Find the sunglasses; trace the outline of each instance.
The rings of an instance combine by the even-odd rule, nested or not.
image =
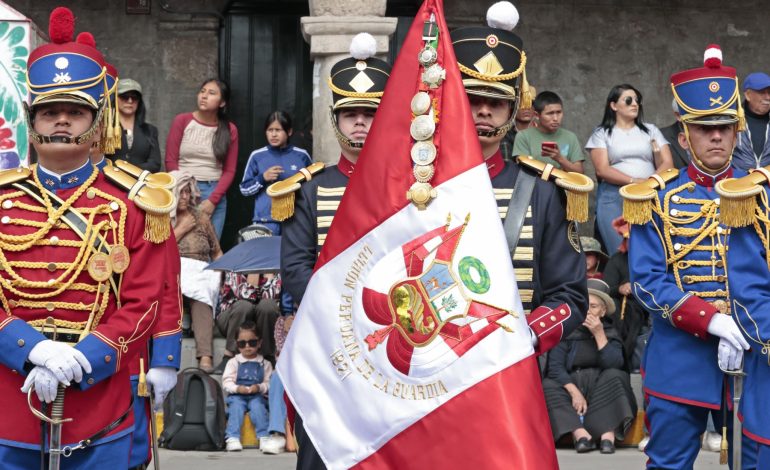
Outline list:
[[[119,97],[121,100],[138,102],[140,98],[141,97],[137,94],[129,93],[125,94],[120,94]]]
[[[256,339],[253,339],[249,340],[240,340],[236,341],[237,347],[240,348],[244,348],[248,345],[250,347],[256,347],[259,343],[260,340]]]
[[[623,100],[626,105],[629,106],[633,103],[631,102],[636,102],[637,104],[641,104],[641,99],[634,97],[628,96]]]

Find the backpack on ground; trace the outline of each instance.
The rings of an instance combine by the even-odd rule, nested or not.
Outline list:
[[[222,450],[224,446],[224,435],[226,423],[225,407],[222,389],[218,382],[200,369],[196,368],[188,368],[178,374],[177,384],[164,402],[164,428],[159,440],[159,446],[174,450],[194,450],[205,451]]]

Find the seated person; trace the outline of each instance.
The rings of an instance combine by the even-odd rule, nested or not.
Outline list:
[[[585,254],[586,262],[586,274],[587,278],[594,278],[603,279],[602,268],[607,261],[608,257],[602,250],[599,241],[594,238],[585,236],[581,236],[580,239],[581,245]]]
[[[215,324],[220,334],[227,339],[222,361],[215,369],[214,373],[222,373],[226,364],[237,352],[235,341],[239,326],[247,320],[256,323],[268,339],[262,342],[260,352],[265,358],[274,359],[276,354],[273,332],[276,321],[283,310],[291,314],[291,304],[279,306],[279,299],[283,301],[281,294],[281,279],[279,274],[268,273],[264,274],[242,274],[226,271],[219,296],[219,306]]]
[[[270,381],[269,398],[269,423],[268,430],[270,434],[267,438],[260,440],[260,450],[265,454],[278,454],[284,451],[295,452],[296,446],[288,424],[286,404],[284,400],[284,388],[278,374],[272,374]],[[293,315],[279,317],[275,324],[274,333],[277,358],[282,348],[294,318]]]
[[[273,367],[271,363],[258,353],[262,340],[255,323],[251,322],[246,322],[238,328],[237,345],[239,352],[236,356],[228,361],[222,376],[222,388],[228,395],[226,401],[228,409],[228,415],[225,435],[226,451],[238,451],[242,450],[240,435],[245,413],[248,412],[257,436],[261,440],[268,436],[268,419],[267,398]]]
[[[613,221],[612,225],[623,238],[623,240],[616,253],[611,256],[605,267],[603,280],[610,286],[609,294],[615,302],[616,312],[613,319],[624,346],[624,355],[632,373],[639,372],[644,349],[651,330],[651,323],[648,312],[643,308],[632,294],[628,261],[628,241],[630,228],[628,224],[621,216]]]
[[[619,337],[606,315],[614,313],[615,305],[607,293],[609,288],[602,280],[588,279],[589,309],[584,323],[558,344],[548,355],[546,374],[543,385],[554,440],[572,432],[578,454],[596,449],[595,439],[600,440],[600,451],[604,454],[614,453],[614,439],[622,440],[627,429],[636,415],[637,408],[628,373],[622,370],[624,365],[622,345]]]
[[[199,368],[210,374],[214,369],[212,360],[214,308],[218,293],[221,276],[219,272],[204,269],[210,262],[223,255],[213,226],[208,217],[202,217],[198,209],[200,193],[194,178],[188,172],[172,171],[177,183],[174,190],[177,201],[176,213],[172,219],[172,223],[181,258],[181,275],[180,282],[182,294],[190,300],[190,311],[196,346],[196,357],[199,361]]]

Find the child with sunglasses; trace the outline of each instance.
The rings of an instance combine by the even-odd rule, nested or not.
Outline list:
[[[240,352],[226,364],[222,379],[222,387],[228,394],[227,398],[228,414],[225,436],[227,451],[238,451],[242,450],[240,435],[244,414],[248,412],[258,438],[262,439],[268,436],[268,395],[270,379],[273,371],[273,365],[258,352],[261,345],[262,338],[254,322],[248,321],[239,326],[236,344]]]

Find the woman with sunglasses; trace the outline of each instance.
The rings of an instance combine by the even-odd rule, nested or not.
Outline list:
[[[121,79],[118,83],[118,106],[120,124],[123,131],[121,141],[121,148],[111,155],[106,155],[111,160],[122,159],[150,172],[158,172],[161,167],[161,158],[158,139],[158,129],[145,121],[146,108],[142,96],[142,87],[137,81],[130,79]]]
[[[624,185],[645,180],[655,172],[673,167],[669,144],[655,125],[643,122],[642,94],[630,84],[621,84],[612,88],[607,98],[602,124],[594,130],[585,147],[590,155],[600,182],[597,195],[596,212],[596,224],[607,251],[610,255],[616,252],[623,240],[612,227],[612,221],[622,215],[622,200],[618,190]]]

